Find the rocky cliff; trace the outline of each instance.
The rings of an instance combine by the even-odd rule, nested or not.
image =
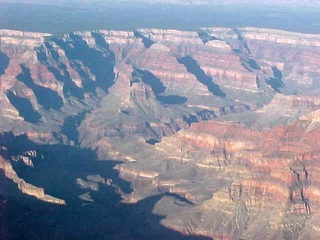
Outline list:
[[[202,28],[195,32],[153,29],[138,29],[131,32],[105,30],[89,32],[79,32],[56,36],[40,33],[28,33],[6,30],[0,30],[0,85],[1,89],[0,132],[12,131],[15,136],[23,134],[38,144],[73,146],[94,150],[100,160],[119,160],[124,163],[115,167],[121,178],[130,182],[133,193],[127,194],[108,177],[101,177],[96,167],[87,172],[80,171],[81,163],[72,160],[79,155],[66,153],[65,164],[41,160],[36,167],[32,159],[36,155],[31,147],[18,154],[13,151],[9,157],[4,154],[1,160],[4,173],[16,183],[21,191],[46,201],[65,203],[44,193],[48,190],[63,199],[69,188],[76,186],[75,195],[84,202],[93,202],[101,184],[110,186],[123,197],[123,202],[135,203],[160,193],[169,193],[179,197],[183,204],[177,205],[170,197],[163,197],[154,206],[154,214],[166,216],[161,222],[165,226],[186,234],[196,234],[218,239],[317,239],[320,234],[318,225],[320,181],[318,177],[319,141],[320,71],[318,66],[320,53],[320,37],[316,35],[294,33],[275,30],[246,28],[239,29],[217,28]],[[34,177],[33,173],[23,169],[35,167],[39,172],[43,171],[55,182],[54,176],[47,171],[53,167],[68,168],[73,181],[61,186],[61,191],[41,182],[42,175]],[[42,187],[33,187],[32,182],[39,183]],[[78,192],[78,187],[89,192]],[[70,171],[70,166],[78,170],[74,172]],[[8,147],[4,142],[3,151]]]

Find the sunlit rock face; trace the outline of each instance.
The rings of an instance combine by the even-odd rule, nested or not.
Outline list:
[[[165,216],[160,222],[165,226],[185,234],[194,234],[219,239],[314,239],[320,238],[319,215],[320,211],[319,144],[320,71],[318,66],[320,57],[320,39],[318,35],[303,34],[266,29],[243,28],[239,29],[217,28],[203,28],[193,32],[153,29],[138,29],[132,32],[103,30],[90,32],[79,32],[58,36],[40,33],[29,33],[6,30],[0,30],[0,118],[0,132],[12,131],[15,136],[23,134],[38,144],[57,144],[94,150],[100,160],[107,159],[124,162],[114,167],[120,177],[130,183],[132,194],[125,193],[109,176],[101,176],[94,164],[86,165],[88,172],[77,175],[78,171],[74,171],[69,185],[87,191],[75,196],[82,201],[94,203],[95,199],[88,192],[98,192],[100,185],[112,187],[127,203],[136,203],[148,197],[163,193],[171,193],[183,200],[179,206],[172,197],[163,197],[153,207],[153,214]],[[47,202],[68,205],[69,196],[64,196],[67,190],[51,192],[49,185],[38,185],[25,179],[22,170],[35,168],[41,172],[44,165],[38,165],[33,161],[45,162],[32,147],[18,154],[6,152],[6,145],[3,141],[1,148],[0,168],[18,187],[21,192]],[[71,154],[70,159],[78,157]]]

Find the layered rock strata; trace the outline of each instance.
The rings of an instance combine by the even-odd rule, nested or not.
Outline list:
[[[72,184],[86,191],[77,196],[84,202],[94,204],[94,198],[89,193],[99,194],[99,184],[111,186],[124,198],[123,202],[132,203],[160,193],[170,193],[180,197],[179,204],[169,197],[164,197],[154,205],[154,214],[165,216],[161,224],[184,233],[207,236],[217,239],[319,239],[319,181],[318,177],[319,141],[319,76],[318,61],[320,53],[320,36],[265,29],[243,28],[239,29],[219,28],[203,28],[193,32],[153,29],[138,29],[132,32],[103,30],[90,32],[79,32],[58,36],[40,33],[28,33],[6,30],[0,30],[0,118],[0,132],[11,131],[16,135],[25,134],[36,143],[59,144],[89,148],[95,151],[100,159],[121,160],[123,164],[115,166],[121,178],[130,181],[133,193],[126,194],[108,178],[100,180],[97,168],[85,176],[76,176]],[[1,165],[7,177],[13,180],[21,191],[45,201],[64,204],[64,200],[45,195],[46,189],[35,187],[19,177],[12,166],[17,161],[27,168],[33,167],[33,151],[15,156],[12,160],[1,158]]]

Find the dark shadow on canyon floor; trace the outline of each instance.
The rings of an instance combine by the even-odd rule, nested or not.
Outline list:
[[[13,106],[18,110],[19,114],[20,117],[24,118],[25,121],[31,123],[35,124],[39,122],[41,118],[41,115],[36,111],[32,105],[32,104],[29,99],[17,96],[15,93],[9,90],[6,93],[8,99]]]
[[[9,59],[5,53],[0,52],[0,76],[4,74],[7,67],[8,67],[9,63]]]
[[[269,84],[271,88],[277,92],[282,92],[280,91],[284,86],[284,85],[282,73],[280,70],[275,67],[272,67],[273,75],[273,76],[266,80],[267,84]]]
[[[186,103],[188,99],[185,97],[177,95],[160,95],[165,93],[166,88],[159,78],[154,75],[154,74],[147,70],[143,70],[141,69],[135,68],[132,74],[130,83],[131,85],[137,82],[141,81],[146,84],[150,86],[155,95],[157,100],[164,104],[178,104],[180,105]]]
[[[24,66],[20,66],[21,68],[21,72],[17,77],[18,80],[22,82],[32,90],[36,97],[38,102],[44,109],[48,110],[53,109],[59,111],[63,105],[63,101],[61,97],[54,91],[52,89],[41,86],[35,83],[34,82],[31,76],[30,69]]]
[[[0,171],[0,239],[86,239],[149,239],[179,239],[183,240],[200,239],[210,239],[197,236],[186,236],[162,226],[159,221],[164,217],[152,214],[153,206],[164,196],[170,195],[178,200],[182,200],[177,196],[165,193],[146,198],[135,204],[121,204],[121,197],[113,186],[99,183],[99,190],[81,189],[76,183],[76,178],[84,178],[91,174],[99,174],[104,178],[109,178],[126,193],[130,192],[129,183],[119,178],[117,171],[113,168],[117,163],[109,161],[97,161],[97,156],[93,151],[69,146],[55,145],[37,145],[30,141],[25,136],[15,137],[11,133],[0,134],[0,145],[8,147],[6,155],[2,150],[2,155],[7,158],[12,154],[20,154],[29,149],[37,150],[37,156],[34,160],[34,169],[15,162],[14,167],[20,177],[37,186],[44,187],[49,194],[66,199],[67,205],[61,206],[42,202],[34,198],[20,193],[15,184]],[[94,202],[88,202],[81,200],[76,196],[89,192]]]
[[[185,66],[188,72],[194,75],[199,82],[207,87],[208,91],[209,91],[214,95],[218,96],[219,97],[226,97],[226,94],[221,90],[220,86],[213,81],[213,79],[202,70],[196,60],[194,59],[190,56],[186,56],[186,57],[179,58],[177,59],[179,63]]]
[[[76,70],[80,75],[82,79],[82,84],[84,89],[88,92],[94,92],[99,86],[102,90],[106,91],[114,84],[115,76],[114,70],[115,58],[114,53],[107,48],[109,47],[106,42],[102,43],[103,39],[98,37],[99,33],[93,34],[94,39],[101,46],[105,47],[104,52],[98,50],[89,46],[85,40],[79,35],[70,33],[65,39],[53,38],[53,42],[63,49],[66,55],[70,62],[72,68]],[[85,71],[83,67],[79,62],[80,62],[90,70],[90,73],[95,77],[90,76],[88,71]]]
[[[53,47],[51,42],[45,42],[42,46],[34,48],[37,54],[37,58],[47,69],[50,72],[54,75],[55,79],[63,83],[63,92],[65,97],[75,96],[76,97],[82,100],[84,96],[85,91],[80,87],[75,84],[72,80],[70,74],[67,69],[67,66],[62,62],[58,53],[56,49]],[[56,64],[56,66],[54,66],[50,60],[50,58],[52,58]]]
[[[150,48],[155,42],[151,40],[151,39],[144,36],[137,30],[134,30],[134,36],[137,38],[141,38],[142,43],[143,43],[146,48]]]

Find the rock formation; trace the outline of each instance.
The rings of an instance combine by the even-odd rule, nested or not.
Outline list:
[[[115,166],[121,178],[130,182],[132,193],[128,194],[110,177],[99,174],[96,169],[86,173],[74,171],[71,185],[83,189],[75,196],[83,202],[93,204],[101,186],[109,186],[123,198],[123,202],[132,204],[160,193],[169,193],[179,197],[183,204],[178,205],[169,197],[163,197],[154,206],[154,214],[165,216],[161,223],[165,226],[185,234],[194,234],[220,239],[318,239],[320,235],[318,224],[320,187],[319,170],[319,144],[320,71],[318,67],[320,52],[320,37],[316,35],[295,33],[266,29],[243,28],[239,29],[217,28],[203,28],[195,32],[153,29],[138,29],[132,32],[103,30],[90,32],[77,32],[60,36],[38,33],[28,33],[6,30],[0,30],[0,85],[1,89],[0,132],[11,132],[16,136],[24,135],[38,144],[58,144],[93,149],[101,160],[121,160],[122,164]],[[41,172],[44,165],[38,165],[32,160],[43,158],[40,162],[46,162],[46,157],[28,147],[21,152],[5,153],[8,146],[3,142],[1,165],[6,176],[14,181],[21,191],[44,201],[65,204],[65,200],[46,195],[47,189],[33,186],[23,179],[15,169],[15,164],[19,164],[19,169],[36,168]],[[69,185],[60,191],[48,189],[62,197]],[[73,168],[80,163],[72,163]],[[70,155],[71,159],[78,157]]]

